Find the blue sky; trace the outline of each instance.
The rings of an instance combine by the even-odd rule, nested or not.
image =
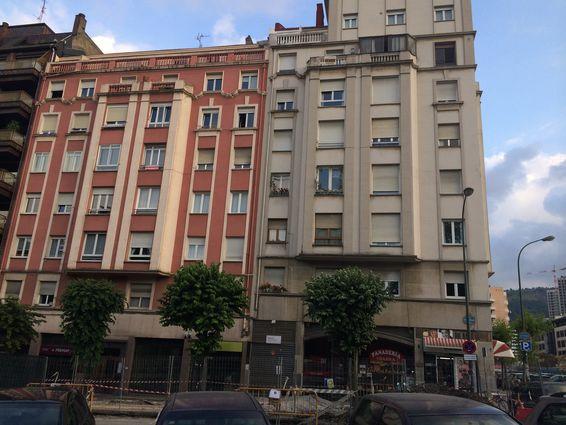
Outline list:
[[[493,285],[512,287],[516,285],[515,259],[517,251],[526,242],[550,234],[557,236],[556,242],[535,245],[525,253],[523,265],[527,285],[551,285],[552,279],[551,268],[566,268],[566,42],[563,23],[566,16],[566,0],[473,0],[475,28],[478,32],[476,43],[476,57],[478,64],[478,79],[484,92],[482,101],[493,263],[495,274],[491,281]],[[85,12],[88,21],[87,30],[105,52],[190,47],[198,46],[195,36],[199,33],[207,34],[204,45],[238,43],[249,33],[256,40],[265,38],[277,20],[287,26],[313,25],[317,0],[47,0],[46,22],[57,31],[71,31],[74,13]],[[41,8],[41,0],[0,0],[0,20],[15,24],[34,22]]]

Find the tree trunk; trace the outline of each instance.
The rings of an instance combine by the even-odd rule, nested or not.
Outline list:
[[[191,342],[189,338],[185,338],[183,346],[183,351],[181,360],[180,383],[179,388],[179,392],[184,392],[189,391],[190,387],[191,371],[192,367],[192,363]]]
[[[352,356],[353,355],[349,354],[347,356],[347,385],[349,389],[352,389],[353,388],[352,369],[353,371],[352,362]]]
[[[202,364],[200,378],[200,390],[202,391],[206,391],[207,382],[207,379],[208,357],[204,357],[202,361]]]
[[[352,381],[352,390],[354,391],[358,391],[358,383],[359,361],[359,350],[356,349],[353,354],[353,360]]]

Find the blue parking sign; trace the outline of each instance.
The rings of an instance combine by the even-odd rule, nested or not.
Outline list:
[[[521,341],[520,346],[521,344],[521,351],[530,352],[532,351],[532,342],[530,341]]]

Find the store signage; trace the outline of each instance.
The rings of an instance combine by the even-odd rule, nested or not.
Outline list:
[[[282,343],[282,336],[278,335],[266,335],[266,343],[268,344],[281,345]]]
[[[40,355],[53,356],[72,356],[72,349],[68,347],[43,345],[40,350]]]
[[[369,362],[373,364],[385,362],[386,363],[401,363],[404,359],[404,355],[394,350],[384,349],[380,349],[372,352],[369,357]]]

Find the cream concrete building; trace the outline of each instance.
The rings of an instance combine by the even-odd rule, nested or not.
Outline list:
[[[502,320],[509,324],[510,320],[509,314],[510,314],[508,298],[504,288],[500,287],[490,287],[490,297],[492,303],[491,310],[491,316],[492,320]]]
[[[492,385],[491,324],[489,284],[490,258],[480,100],[481,91],[475,75],[474,33],[470,0],[329,0],[326,9],[327,27],[323,22],[319,5],[316,27],[286,28],[279,24],[269,37],[270,56],[268,114],[264,131],[264,158],[257,245],[259,275],[255,286],[250,368],[302,380],[305,385],[322,385],[322,378],[334,378],[339,385],[345,366],[319,328],[308,323],[300,294],[306,281],[315,274],[354,264],[380,273],[396,298],[376,320],[380,327],[378,338],[359,361],[366,377],[374,370],[389,371],[379,378],[384,384],[395,385],[409,376],[409,383],[438,382],[458,386],[464,368],[461,343],[465,336],[464,281],[462,258],[462,189],[469,186],[476,191],[468,201],[466,223],[468,266],[474,337],[478,342],[478,368],[482,385]],[[383,368],[384,351],[397,360]]]

